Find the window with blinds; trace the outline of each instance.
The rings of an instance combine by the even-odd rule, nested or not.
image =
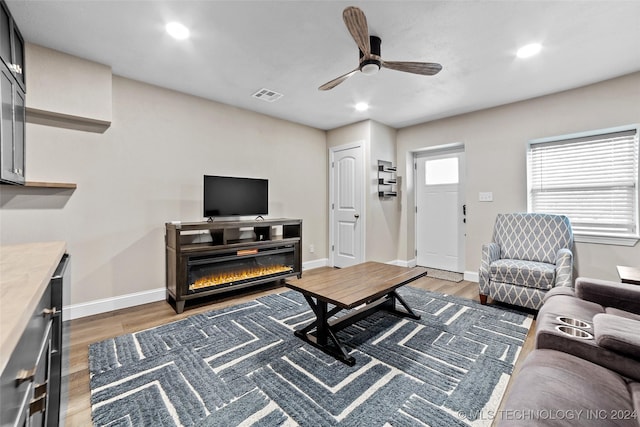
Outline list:
[[[529,211],[543,213],[555,213],[567,215],[570,219],[576,236],[596,236],[619,238],[638,238],[638,151],[638,126],[627,126],[579,134],[548,138],[531,141],[528,148],[528,185]]]

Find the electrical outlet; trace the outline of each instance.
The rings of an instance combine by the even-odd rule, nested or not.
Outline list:
[[[484,202],[492,202],[493,200],[493,193],[491,192],[479,192],[479,201]]]
[[[315,251],[315,247],[312,243],[310,246],[309,244],[309,251],[310,253],[314,253]]]

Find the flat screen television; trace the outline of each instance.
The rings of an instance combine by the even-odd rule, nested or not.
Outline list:
[[[233,177],[204,175],[204,217],[221,217],[255,215],[264,215],[268,214],[268,180],[264,179]]]

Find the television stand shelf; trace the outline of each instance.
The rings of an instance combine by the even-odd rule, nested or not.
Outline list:
[[[279,281],[291,276],[302,277],[301,257],[302,219],[266,219],[264,220],[192,222],[188,223],[174,222],[165,224],[166,264],[166,300],[175,307],[176,313],[182,313],[186,302],[255,286],[259,284]]]

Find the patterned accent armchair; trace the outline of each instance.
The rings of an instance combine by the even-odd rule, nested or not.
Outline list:
[[[514,213],[510,214],[497,214],[492,242],[482,246],[482,257],[479,272],[479,291],[481,304],[486,304],[487,296],[491,296],[495,300],[537,310],[542,304],[544,295],[552,288],[560,286],[573,287],[573,234],[569,219],[563,215],[527,213]]]

